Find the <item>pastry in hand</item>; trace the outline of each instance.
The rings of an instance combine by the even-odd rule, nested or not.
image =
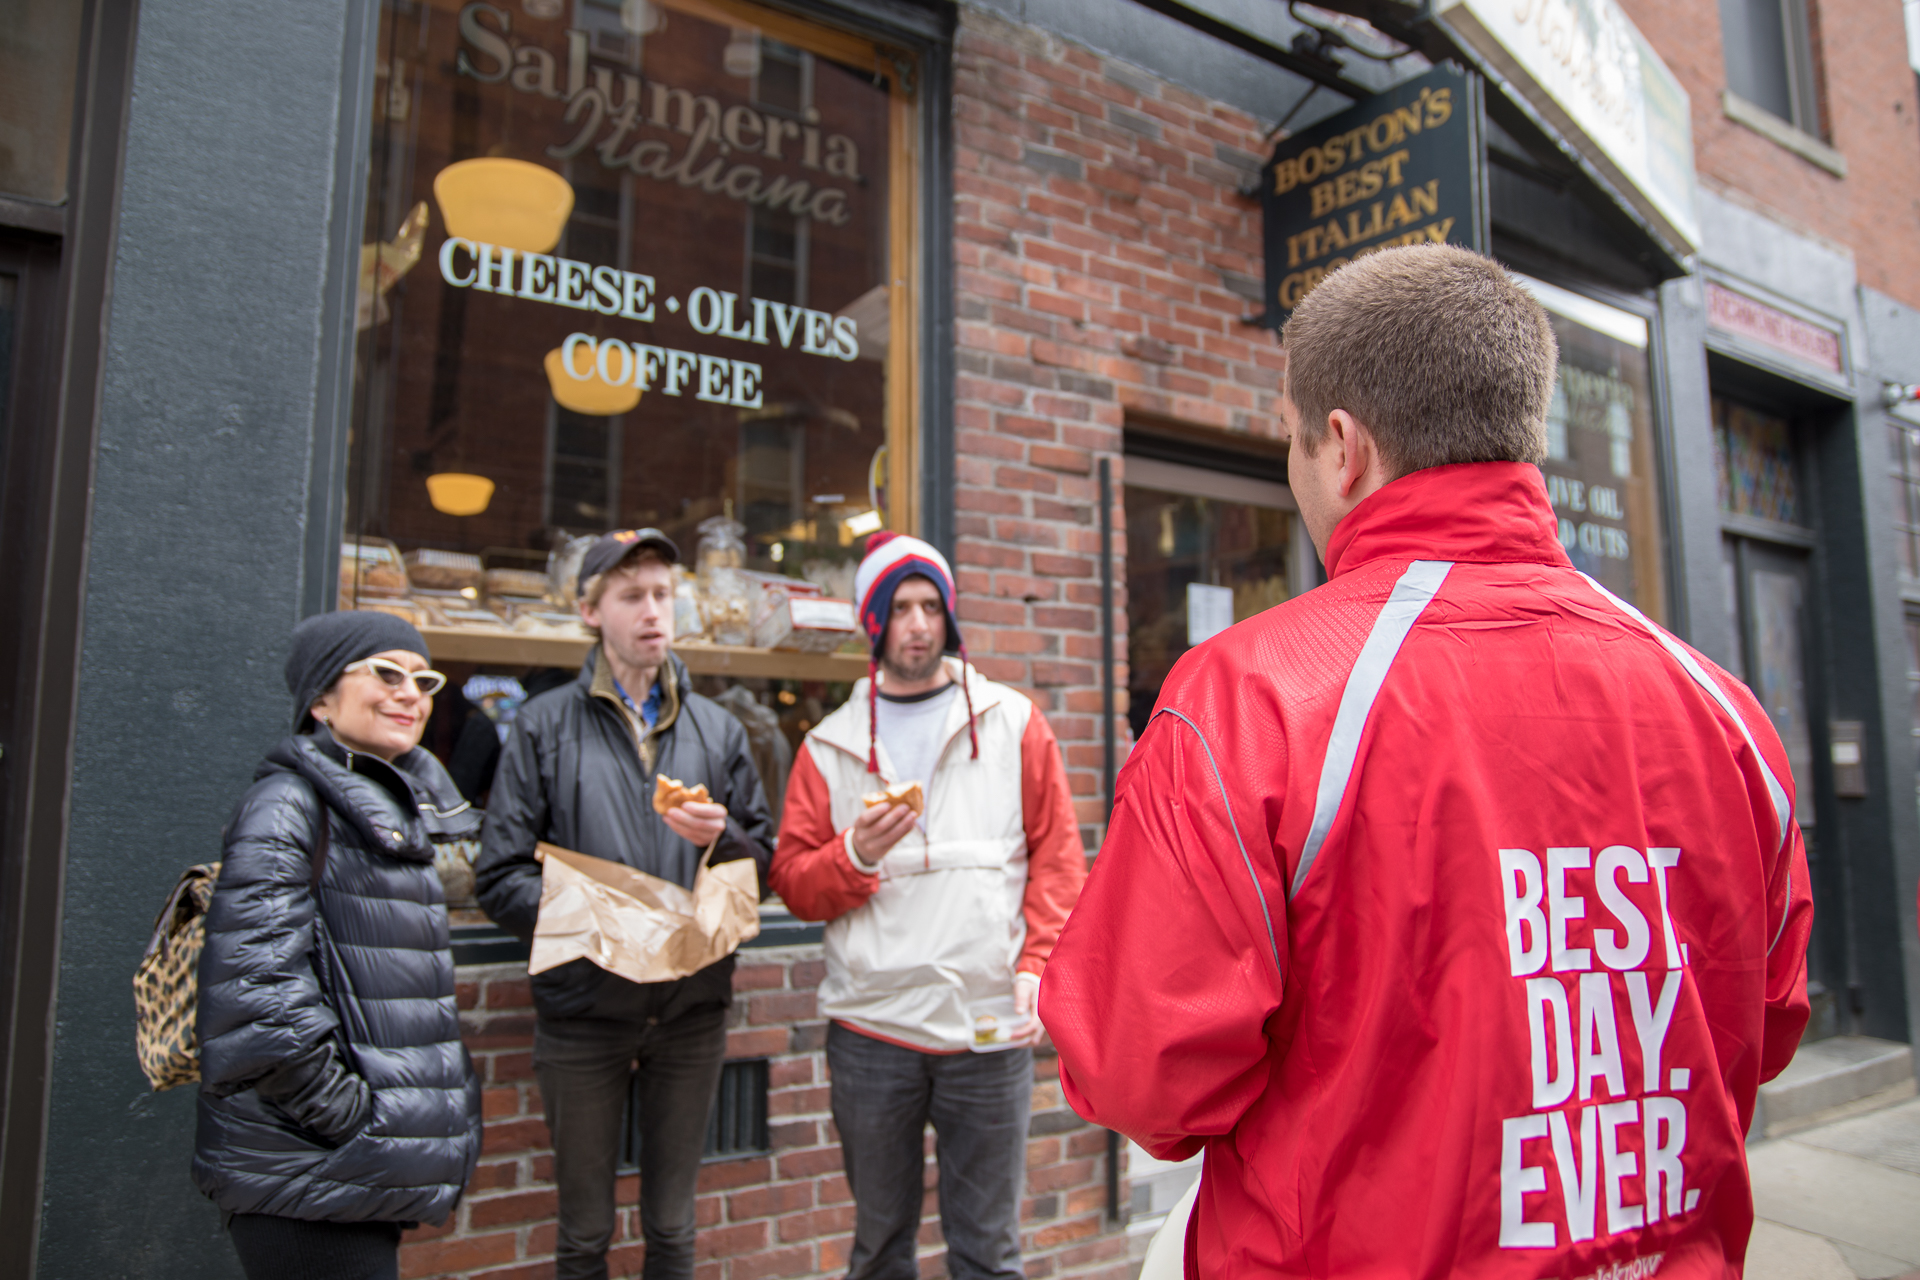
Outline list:
[[[689,788],[679,781],[660,773],[656,778],[653,806],[657,813],[663,816],[671,810],[690,802],[710,803],[711,799],[706,785],[702,783]]]
[[[924,797],[922,785],[918,780],[894,783],[883,791],[877,791],[863,795],[863,802],[868,809],[884,805],[906,805],[917,815],[924,815]]]

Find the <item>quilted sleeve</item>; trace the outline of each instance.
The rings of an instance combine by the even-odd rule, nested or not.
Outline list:
[[[338,1020],[325,1001],[312,965],[315,901],[311,891],[313,834],[325,813],[311,787],[293,774],[274,774],[260,781],[244,796],[228,828],[221,871],[206,918],[206,942],[200,958],[196,1023],[204,1085],[223,1095],[245,1088],[272,1070],[310,1052],[332,1033]]]
[[[548,834],[550,814],[546,782],[541,770],[539,747],[540,728],[539,711],[544,704],[538,702],[522,713],[504,745],[490,794],[482,835],[482,848],[475,865],[476,888],[479,905],[493,921],[522,940],[530,940],[537,923],[542,883],[535,845]]]

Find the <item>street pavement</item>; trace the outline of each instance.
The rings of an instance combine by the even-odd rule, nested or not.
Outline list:
[[[1836,1119],[1752,1145],[1748,1151],[1757,1218],[1746,1264],[1747,1280],[1920,1280],[1920,1099],[1911,1099],[1880,1109]]]

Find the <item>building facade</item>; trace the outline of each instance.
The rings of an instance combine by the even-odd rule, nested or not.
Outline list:
[[[1321,581],[1285,484],[1284,355],[1263,309],[1262,167],[1276,144],[1443,63],[1481,78],[1485,244],[1547,305],[1563,350],[1545,473],[1575,563],[1755,685],[1793,756],[1816,881],[1815,1028],[1908,1042],[1920,1005],[1914,688],[1920,677],[1920,283],[1920,97],[1892,6],[1568,0],[1557,44],[1478,0],[1419,7],[1364,0],[1322,8],[1164,0],[357,0],[315,8],[96,0],[40,5],[0,42],[0,142],[0,412],[5,414],[0,632],[0,938],[8,980],[0,1029],[0,1270],[51,1277],[238,1275],[215,1213],[188,1183],[192,1091],[149,1094],[131,1053],[130,974],[177,872],[216,856],[221,825],[286,718],[278,668],[294,621],[335,606],[388,608],[421,622],[450,674],[428,744],[451,762],[536,682],[584,654],[542,586],[579,537],[644,522],[799,594],[843,595],[863,532],[910,528],[949,551],[972,660],[1035,698],[1060,737],[1090,857],[1098,850],[1112,775],[1172,663],[1196,641]],[[852,1216],[826,1106],[818,934],[774,908],[738,970],[729,1063],[701,1182],[703,1280],[834,1274],[845,1265]],[[487,1085],[487,1154],[454,1221],[409,1236],[406,1275],[532,1277],[551,1264],[554,1188],[532,1070],[524,952],[467,907],[451,865],[466,1030]],[[1023,1235],[1030,1275],[1122,1275],[1165,1183],[1066,1108],[1046,1056],[1037,1074]],[[790,747],[865,668],[859,656],[756,646],[750,600],[709,589],[688,665],[748,723],[773,791]],[[634,1183],[626,1181],[615,1273],[639,1271]],[[1633,65],[1628,98],[1554,66]],[[944,1270],[930,1218],[922,1270]]]

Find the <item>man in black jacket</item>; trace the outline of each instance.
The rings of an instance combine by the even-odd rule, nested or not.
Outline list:
[[[691,889],[702,854],[713,843],[712,864],[752,857],[764,883],[771,857],[772,827],[745,733],[733,715],[691,690],[686,668],[671,653],[675,546],[656,529],[609,533],[589,548],[579,577],[580,615],[600,640],[574,683],[531,700],[517,716],[494,781],[476,874],[479,900],[493,921],[528,939],[538,918],[542,872],[534,848],[541,841],[621,863]],[[637,985],[579,959],[531,978],[536,1013],[535,1068],[554,1145],[558,1191],[557,1280],[597,1280],[608,1275],[605,1257],[615,1223],[614,1185],[622,1116],[633,1062],[640,1066],[641,1210],[647,1280],[692,1277],[696,1178],[724,1054],[734,959],[730,956],[682,980]],[[713,804],[688,803],[660,817],[650,803],[658,774],[708,786]]]

